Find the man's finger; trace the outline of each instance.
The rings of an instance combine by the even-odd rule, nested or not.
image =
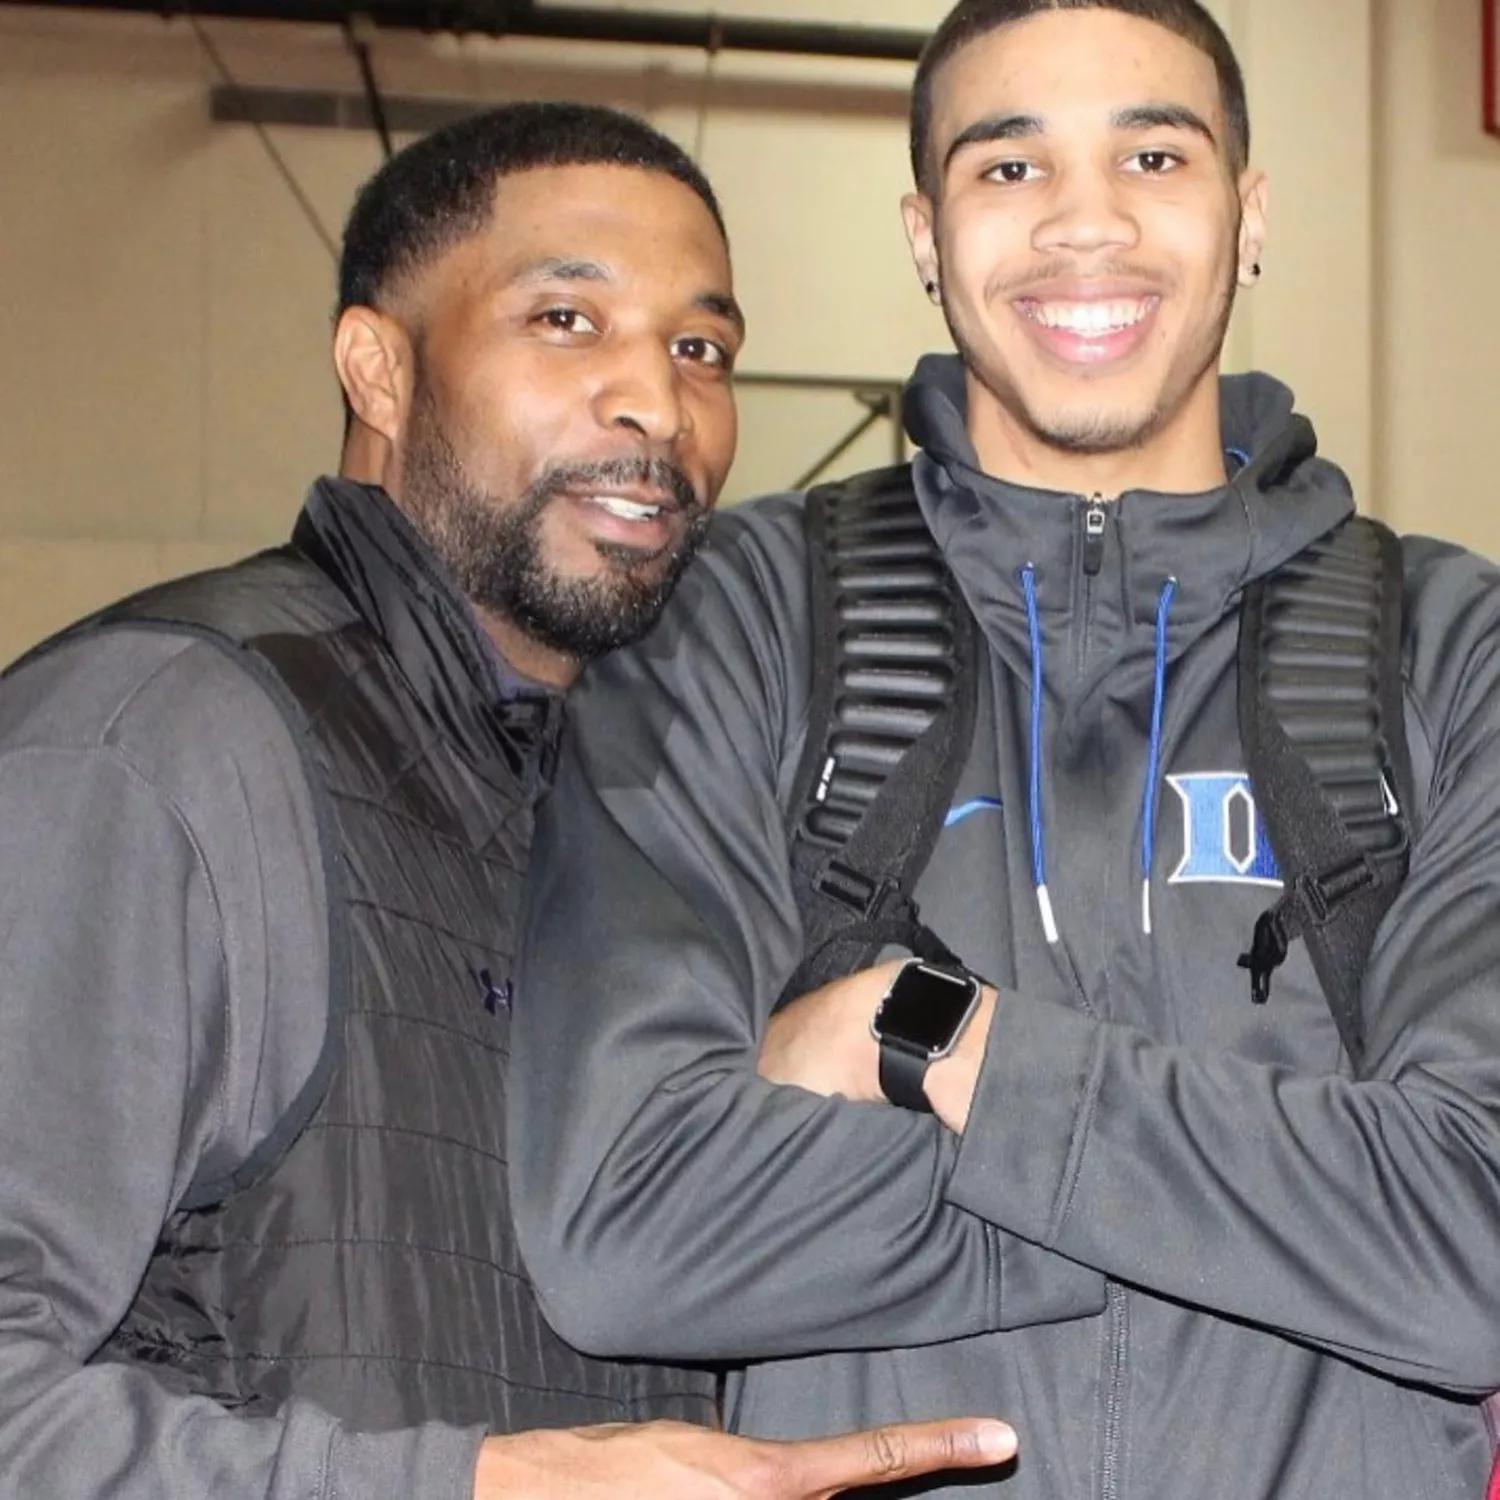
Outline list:
[[[1002,1463],[1014,1456],[1018,1443],[1013,1429],[998,1420],[973,1418],[890,1425],[828,1439],[786,1445],[776,1466],[786,1481],[776,1500],[810,1500],[858,1486],[891,1482],[948,1469],[983,1467]]]

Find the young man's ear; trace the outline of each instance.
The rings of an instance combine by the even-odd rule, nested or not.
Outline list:
[[[1239,186],[1240,212],[1238,280],[1242,287],[1252,287],[1260,279],[1267,235],[1267,212],[1268,180],[1263,172],[1247,170],[1241,177]]]
[[[941,275],[935,240],[935,211],[932,203],[925,193],[915,192],[904,196],[901,201],[901,212],[914,264],[924,289],[931,300],[936,303],[941,301]]]
[[[413,382],[413,351],[407,331],[392,317],[366,306],[348,307],[338,318],[333,341],[333,358],[337,374],[355,419],[394,446],[398,446],[409,409]]]

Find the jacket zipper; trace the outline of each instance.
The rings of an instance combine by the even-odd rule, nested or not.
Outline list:
[[[1108,1306],[1105,1401],[1099,1490],[1100,1500],[1118,1500],[1120,1481],[1120,1457],[1124,1409],[1124,1372],[1128,1331],[1128,1312],[1125,1290],[1111,1281],[1107,1288]]]
[[[1076,674],[1081,674],[1086,667],[1091,649],[1095,607],[1095,581],[1102,569],[1109,513],[1107,500],[1101,494],[1095,493],[1086,499],[1082,516],[1083,531],[1081,553],[1083,580],[1082,618],[1077,640],[1074,668]]]
[[[1088,498],[1084,512],[1083,568],[1086,576],[1092,578],[1098,575],[1102,565],[1108,512],[1103,495],[1096,493]]]
[[[1107,1333],[1103,1425],[1100,1460],[1099,1500],[1118,1500],[1120,1481],[1120,1454],[1124,1413],[1124,1372],[1127,1338],[1127,1310],[1125,1289],[1114,1283],[1108,1285]],[[1091,649],[1094,622],[1096,581],[1102,569],[1110,513],[1107,498],[1096,492],[1086,499],[1082,519],[1083,616],[1077,670],[1085,669]]]

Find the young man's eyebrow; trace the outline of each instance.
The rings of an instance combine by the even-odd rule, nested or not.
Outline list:
[[[515,285],[529,285],[551,281],[571,281],[608,282],[614,278],[607,267],[597,262],[567,257],[544,257],[528,263],[519,268],[512,279]]]
[[[1199,135],[1217,148],[1218,142],[1211,127],[1197,112],[1186,106],[1175,104],[1149,104],[1129,107],[1118,111],[1112,116],[1112,125],[1119,130],[1145,131],[1164,128],[1186,130]]]
[[[1187,106],[1175,104],[1144,104],[1120,109],[1111,116],[1111,127],[1121,130],[1182,129],[1200,135],[1216,148],[1218,143],[1213,131],[1201,115]],[[1027,114],[1004,114],[983,117],[962,130],[948,146],[942,164],[945,171],[958,152],[972,145],[1034,137],[1045,134],[1046,126],[1043,117]]]
[[[987,116],[975,121],[960,132],[949,145],[944,155],[942,166],[945,172],[956,153],[972,145],[1032,137],[1045,133],[1044,122],[1040,116],[1021,114]]]

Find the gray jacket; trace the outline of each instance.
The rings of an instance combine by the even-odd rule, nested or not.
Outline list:
[[[786,799],[805,735],[809,656],[805,553],[796,499],[777,498],[728,514],[653,638],[596,669],[574,701],[574,733],[542,835],[516,1010],[512,1185],[523,1248],[560,1331],[593,1351],[750,1362],[732,1386],[732,1418],[743,1431],[792,1437],[892,1419],[988,1410],[1018,1425],[1022,1456],[1009,1478],[931,1492],[1027,1500],[1236,1497],[1470,1500],[1482,1492],[1490,1449],[1474,1396],[1500,1384],[1500,596],[1487,563],[1436,541],[1407,541],[1409,722],[1426,801],[1410,876],[1373,952],[1365,987],[1367,1070],[1356,1080],[1300,945],[1259,1008],[1236,961],[1276,882],[1244,775],[1234,698],[1238,592],[1348,513],[1351,496],[1281,387],[1261,376],[1225,382],[1225,444],[1243,465],[1227,488],[1195,497],[1126,493],[1112,509],[1097,573],[1084,567],[1084,500],[1027,491],[982,476],[964,436],[957,364],[937,359],[920,368],[911,401],[919,498],[985,637],[978,732],[950,822],[919,891],[925,918],[1002,991],[978,1093],[962,1140],[930,1118],[771,1086],[753,1076],[758,1035],[802,945],[786,860]],[[1159,633],[1165,656],[1163,735],[1154,765],[1150,733]],[[1061,941],[1045,939],[1036,876],[1049,886]],[[1044,706],[1036,744],[1029,725],[1034,672]]]
[[[377,1434],[354,1431],[308,1400],[290,1399],[271,1416],[246,1417],[202,1396],[176,1394],[147,1368],[94,1359],[135,1299],[163,1225],[194,1184],[224,1176],[248,1159],[297,1098],[322,1050],[328,1020],[328,923],[318,836],[302,760],[280,711],[257,680],[213,646],[185,633],[122,626],[59,645],[15,670],[0,689],[0,1497],[28,1500],[471,1500],[481,1427],[430,1423]]]

